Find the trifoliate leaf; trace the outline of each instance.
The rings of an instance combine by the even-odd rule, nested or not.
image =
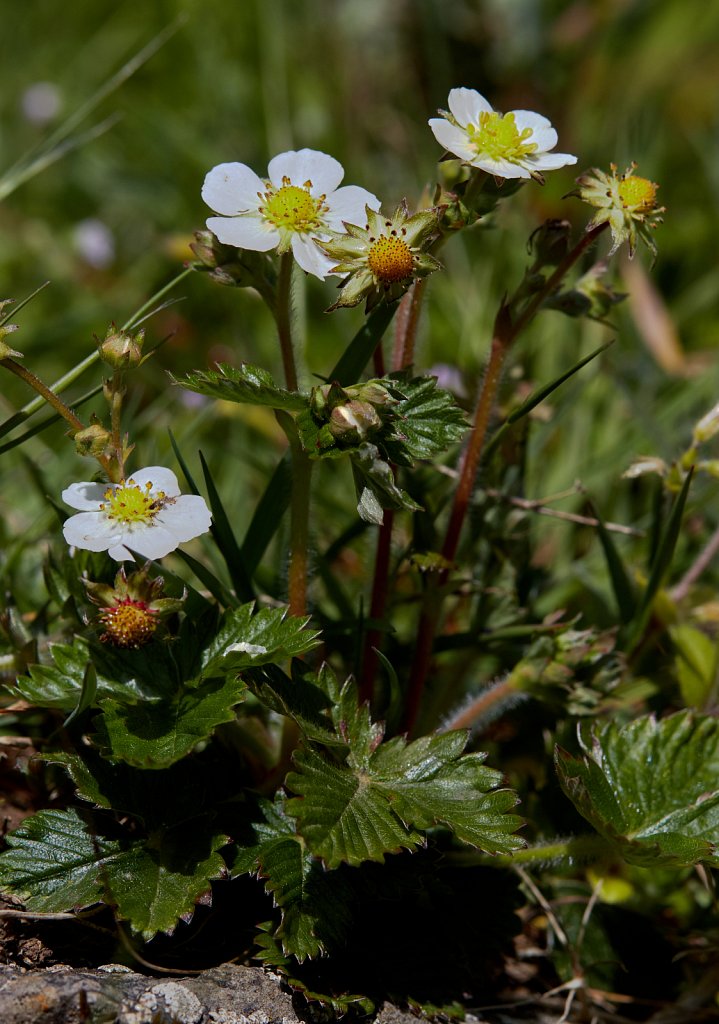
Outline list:
[[[684,866],[702,861],[719,866],[716,848],[719,832],[719,720],[685,711],[658,721],[652,716],[644,716],[624,726],[609,723],[593,734],[591,748],[585,748],[583,757],[576,758],[560,748],[556,750],[556,763],[562,788],[580,812],[602,835],[618,844],[621,855],[629,862],[650,866],[665,864]]]
[[[249,667],[290,659],[311,650],[319,643],[318,632],[307,629],[308,618],[287,615],[287,609],[275,609],[265,608],[254,614],[254,603],[248,603],[238,608],[227,611],[222,619],[217,633],[203,654],[202,663],[202,677],[206,678]]]
[[[218,371],[193,371],[181,380],[173,377],[173,382],[188,390],[212,397],[242,404],[262,405],[289,411],[298,411],[306,408],[308,401],[307,396],[289,391],[277,385],[269,372],[258,366],[243,363],[239,368],[220,363]]]
[[[386,853],[416,848],[425,841],[421,831],[438,824],[446,825],[458,838],[485,851],[508,853],[523,846],[523,841],[511,834],[522,824],[518,817],[505,813],[518,803],[514,792],[493,789],[502,780],[499,773],[483,766],[484,754],[461,755],[468,735],[455,732],[425,737],[409,744],[400,736],[381,746],[360,727],[346,763],[339,763],[314,745],[295,753],[296,771],[289,773],[285,784],[298,796],[287,803],[287,812],[297,817],[299,831],[312,852],[334,868],[344,861],[354,866],[366,860],[383,860]]]
[[[157,769],[169,766],[190,752],[196,744],[209,737],[218,724],[234,720],[234,707],[244,699],[246,685],[232,675],[223,680],[209,679],[196,688],[185,688],[172,698],[157,702],[129,705],[110,699],[102,702],[102,714],[95,722],[97,731],[93,738],[101,747],[103,755],[112,760],[119,759],[137,767]]]
[[[149,939],[157,932],[171,929],[183,914],[191,913],[197,899],[224,870],[224,862],[218,851],[227,841],[225,836],[183,829],[155,831],[144,838],[115,838],[110,832],[112,824],[98,826],[89,818],[71,809],[41,811],[7,838],[9,849],[0,856],[0,884],[7,891],[21,897],[29,911],[55,913],[104,901],[115,906],[118,914]]]

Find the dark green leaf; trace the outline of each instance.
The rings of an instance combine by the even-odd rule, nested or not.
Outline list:
[[[615,545],[611,534],[607,529],[595,506],[592,505],[592,510],[597,522],[597,532],[606,560],[615,597],[620,613],[620,621],[629,622],[635,613],[636,607],[636,599],[635,590],[631,578]]]
[[[659,721],[652,716],[644,716],[624,726],[608,723],[593,734],[591,748],[585,747],[582,758],[576,758],[560,748],[556,750],[556,762],[562,788],[580,812],[604,836],[618,845],[620,853],[627,861],[652,867],[664,864],[679,866],[705,862],[719,866],[716,847],[719,830],[719,720],[684,711]]]
[[[288,616],[286,608],[264,608],[254,614],[254,603],[249,603],[225,612],[217,633],[202,655],[202,677],[207,678],[274,661],[283,661],[307,652],[319,644],[318,632],[306,628],[309,620],[303,617]]]
[[[224,862],[218,851],[227,841],[224,836],[182,829],[155,832],[143,839],[115,838],[95,827],[75,810],[46,810],[28,819],[7,840],[9,849],[0,856],[0,883],[6,890],[19,896],[30,911],[42,913],[62,912],[102,901],[115,905],[119,917],[129,920],[133,928],[149,939],[157,932],[172,928],[183,915],[192,912],[197,899],[224,870]]]
[[[225,364],[219,364],[219,371],[194,371],[181,380],[173,378],[173,382],[189,390],[223,400],[244,404],[261,405],[289,411],[298,411],[305,408],[308,400],[306,396],[287,390],[277,385],[269,372],[260,367],[245,363],[238,368]]]
[[[437,387],[437,378],[426,376],[407,380],[391,377],[389,381],[396,385],[403,396],[393,409],[398,419],[391,421],[393,433],[382,441],[382,446],[391,462],[410,466],[415,459],[427,459],[449,447],[460,440],[468,428],[465,414],[458,406],[450,393]]]
[[[99,744],[104,755],[111,759],[119,759],[137,767],[158,769],[167,767],[186,755],[202,740],[207,739],[219,724],[234,720],[234,707],[244,699],[245,683],[231,676],[223,680],[210,679],[196,689],[186,689],[174,698],[158,702],[128,705],[109,699],[101,703],[103,714],[95,722],[97,731],[94,738]]]
[[[282,519],[290,504],[292,489],[292,480],[291,457],[288,449],[278,464],[257,506],[242,543],[241,551],[248,574],[252,576],[257,568],[270,542],[279,528]]]

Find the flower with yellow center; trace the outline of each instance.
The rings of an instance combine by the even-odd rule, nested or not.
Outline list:
[[[63,526],[64,537],[71,546],[93,551],[106,551],[117,561],[133,559],[133,551],[149,559],[161,558],[183,543],[208,531],[212,517],[203,498],[196,495],[181,495],[176,475],[164,467],[150,467],[138,471],[126,480],[116,484],[86,482],[73,484],[62,492],[62,500],[80,512],[67,519]]]
[[[202,191],[204,201],[221,216],[209,218],[206,223],[221,243],[243,249],[262,251],[277,249],[281,254],[291,250],[298,264],[308,273],[323,279],[330,271],[330,262],[317,243],[341,229],[344,222],[363,223],[365,206],[379,209],[379,199],[359,186],[339,186],[344,174],[341,164],[329,155],[308,149],[280,154],[269,162],[267,180],[262,180],[246,164],[227,163],[216,166],[206,176]]]
[[[548,152],[557,144],[557,133],[547,118],[531,111],[516,110],[503,115],[493,109],[486,99],[474,89],[456,88],[450,91],[448,99],[449,112],[440,110],[441,118],[430,119],[429,124],[438,142],[467,164],[500,178],[533,178],[541,183],[544,179],[541,172],[576,163],[577,158],[569,154]]]
[[[634,255],[638,236],[645,243],[655,258],[657,249],[650,231],[661,222],[665,208],[657,205],[658,184],[634,174],[637,164],[633,163],[619,176],[616,165],[610,163],[610,174],[594,168],[577,178],[578,188],[569,193],[597,208],[597,212],[587,226],[587,231],[604,223],[609,223],[613,241],[610,255],[616,251],[622,243],[627,242],[630,259]]]
[[[344,224],[346,232],[322,243],[322,248],[332,261],[332,273],[344,275],[340,296],[330,309],[353,306],[366,297],[368,312],[382,299],[392,301],[400,297],[414,280],[427,275],[440,267],[439,262],[426,251],[438,232],[437,212],[432,209],[420,211],[410,218],[406,203],[401,203],[390,219],[370,208],[366,208],[366,222],[364,227]]]

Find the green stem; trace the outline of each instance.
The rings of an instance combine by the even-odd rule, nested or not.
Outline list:
[[[281,256],[279,273],[278,277],[275,315],[287,390],[296,391],[298,386],[292,339],[291,318],[291,293],[293,262],[292,252],[288,251]]]
[[[532,864],[544,865],[561,863],[574,864],[584,864],[608,859],[617,860],[616,848],[610,841],[597,834],[586,834],[545,844],[527,847],[510,854],[489,855],[473,851],[453,851],[447,854],[452,861],[463,866],[485,865],[508,867]]]

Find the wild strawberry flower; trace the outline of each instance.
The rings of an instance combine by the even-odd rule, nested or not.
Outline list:
[[[221,243],[255,251],[268,251],[276,248],[280,254],[291,250],[300,268],[322,279],[330,272],[331,262],[318,246],[318,241],[329,237],[332,232],[342,232],[344,223],[359,224],[365,221],[365,206],[379,210],[380,203],[376,196],[359,186],[339,186],[345,173],[342,165],[330,155],[309,149],[281,153],[269,162],[267,180],[263,180],[246,165],[239,163],[224,163],[213,168],[206,176],[202,190],[203,200],[221,216],[210,218],[205,222]]]
[[[622,175],[617,175],[617,166],[610,163],[610,174],[594,168],[577,178],[578,188],[569,193],[597,208],[597,212],[587,226],[587,231],[604,223],[609,223],[613,241],[610,255],[614,253],[624,241],[628,243],[629,255],[632,259],[636,248],[637,237],[641,238],[655,257],[657,252],[656,244],[649,231],[662,222],[665,207],[657,207],[656,196],[658,185],[633,173],[637,165],[633,162]]]
[[[181,598],[164,598],[164,581],[162,577],[149,578],[149,562],[142,569],[127,576],[122,566],[116,575],[113,586],[89,580],[84,581],[88,596],[92,602],[100,607],[96,622],[105,630],[100,637],[101,642],[122,648],[137,649],[152,641],[158,633],[164,618],[181,610],[186,594]]]
[[[69,545],[92,551],[106,551],[117,561],[132,560],[134,551],[148,559],[162,558],[181,544],[209,531],[211,514],[203,498],[195,495],[182,495],[175,474],[169,469],[154,466],[139,470],[120,483],[81,482],[73,484],[62,492],[62,500],[80,512],[66,520],[63,527],[64,538]]]
[[[493,109],[487,100],[476,90],[465,88],[455,88],[450,91],[448,99],[449,112],[440,110],[441,118],[430,119],[429,124],[437,141],[449,151],[467,163],[499,178],[531,178],[543,182],[542,171],[555,169],[577,162],[577,157],[564,153],[551,153],[558,140],[557,133],[548,119],[539,114],[524,110],[515,110],[503,115]]]
[[[329,241],[320,243],[323,250],[333,261],[332,273],[347,275],[342,283],[340,296],[330,309],[355,306],[367,295],[367,311],[371,310],[383,297],[389,302],[399,298],[416,278],[426,276],[442,265],[425,250],[439,229],[436,210],[422,210],[410,217],[406,202],[402,202],[390,219],[367,206],[365,227],[345,223],[345,234],[335,236]]]

